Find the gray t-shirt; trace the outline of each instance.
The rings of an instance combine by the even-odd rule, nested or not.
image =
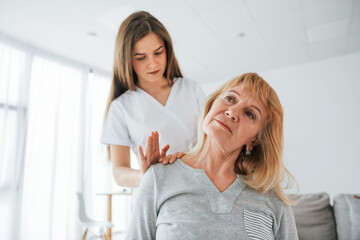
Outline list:
[[[160,240],[195,239],[298,239],[294,217],[290,206],[284,204],[272,190],[265,194],[261,194],[244,183],[240,176],[221,194],[202,169],[193,169],[179,159],[174,163],[165,166],[160,163],[150,167],[146,173],[139,188],[135,203],[133,214],[126,239],[156,239]]]

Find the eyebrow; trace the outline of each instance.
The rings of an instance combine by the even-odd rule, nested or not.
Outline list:
[[[261,118],[262,116],[262,114],[260,109],[254,105],[251,105],[251,107],[255,108],[260,114]]]
[[[259,112],[259,113],[262,118],[262,113],[260,109],[256,106],[252,104],[252,105],[249,106],[255,109]],[[241,97],[239,93],[238,92],[233,90],[229,90],[228,92],[230,92],[234,93],[240,97]]]
[[[158,48],[153,51],[155,52],[165,47],[163,46],[159,46]],[[145,53],[144,53],[136,53],[132,56],[145,55]]]

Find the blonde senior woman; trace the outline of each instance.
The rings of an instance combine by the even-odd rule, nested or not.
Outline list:
[[[150,166],[144,177],[139,189],[130,226],[128,232],[127,239],[282,239],[298,239],[294,217],[290,207],[292,203],[285,195],[282,189],[281,184],[286,176],[293,178],[284,166],[282,159],[283,141],[283,110],[277,95],[273,89],[260,77],[255,73],[248,73],[235,78],[228,82],[210,96],[205,106],[199,129],[199,138],[196,146],[173,164],[166,165],[160,164],[150,165],[147,161],[147,157],[141,154],[142,164]],[[147,153],[158,150],[158,145],[151,140]]]

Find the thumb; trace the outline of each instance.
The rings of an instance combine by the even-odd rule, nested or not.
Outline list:
[[[145,156],[144,156],[142,147],[139,145],[138,149],[139,155],[141,162],[146,161]]]
[[[166,156],[166,152],[168,151],[170,147],[168,143],[167,145],[165,145],[161,150],[160,158],[161,156],[161,158]]]
[[[143,176],[149,167],[149,163],[148,165],[146,158],[143,153],[143,150],[141,146],[139,146],[138,149],[140,160],[140,167],[141,175]]]

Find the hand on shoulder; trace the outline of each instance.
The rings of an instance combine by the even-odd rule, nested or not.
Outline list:
[[[165,165],[170,163],[171,164],[175,162],[177,160],[175,159],[182,158],[185,154],[186,153],[178,152],[164,157],[162,158],[160,158],[159,162],[163,163]]]
[[[166,152],[168,151],[170,147],[168,144],[164,146],[160,151],[159,148],[159,133],[156,131],[152,131],[150,136],[148,137],[145,151],[145,155],[141,146],[140,145],[138,149],[140,158],[140,166],[141,174],[144,175],[147,170],[150,166],[150,165],[155,164],[159,162],[166,164],[175,162],[176,158],[183,156],[183,154],[181,153],[177,153],[167,156],[166,157]]]

